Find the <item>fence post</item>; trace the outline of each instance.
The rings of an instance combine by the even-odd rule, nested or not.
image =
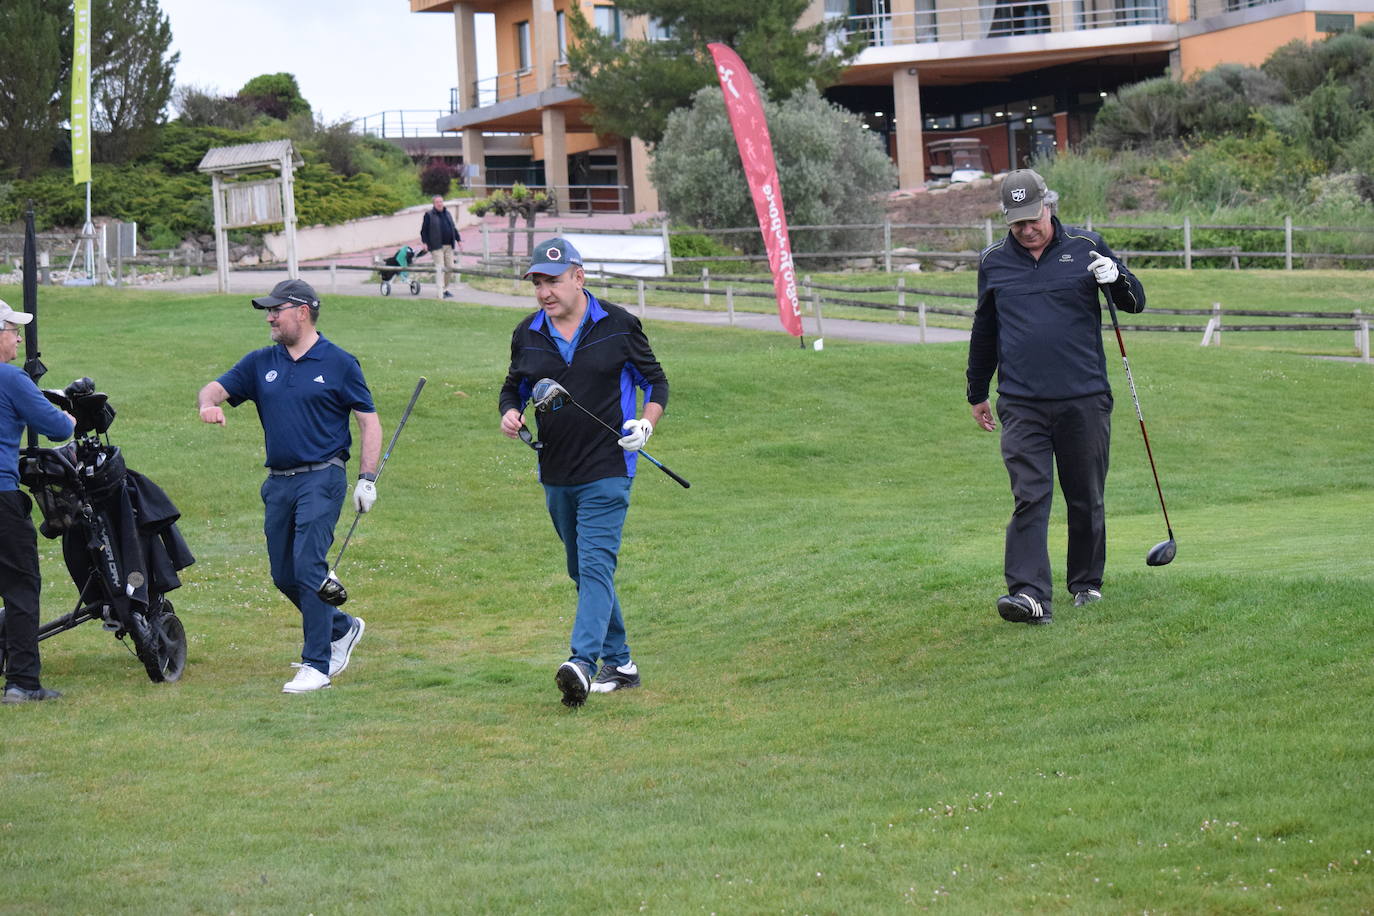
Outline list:
[[[1357,325],[1355,332],[1355,347],[1360,354],[1364,362],[1370,362],[1369,320],[1363,316],[1362,310],[1357,308],[1353,313],[1352,317]]]
[[[337,294],[338,290],[337,281],[337,262],[332,259],[329,263],[330,284],[331,294]]]
[[[481,227],[482,243],[482,258],[484,266],[490,262],[490,249],[489,226],[484,222]]]
[[[926,307],[926,303],[922,301],[918,303],[919,319],[919,342],[923,344],[926,342],[926,330],[927,326]]]
[[[1221,346],[1222,320],[1222,307],[1220,302],[1213,302],[1213,308],[1215,324],[1214,340],[1216,346]]]
[[[808,299],[808,308],[814,308],[814,293],[811,287],[811,279],[810,275],[805,275],[803,281],[804,297]]]
[[[664,249],[664,258],[665,274],[670,275],[674,274],[674,269],[671,251],[671,247],[668,221],[664,220],[661,225],[662,238]]]
[[[637,290],[639,313],[642,320],[645,316],[645,281],[641,278],[637,280]]]
[[[608,298],[609,295],[608,290],[606,268],[604,262],[598,267],[601,284],[601,297],[603,300]]]
[[[892,240],[891,223],[890,218],[885,218],[883,226],[884,273],[891,273],[892,269]]]
[[[1284,218],[1285,245],[1285,270],[1292,270],[1293,251],[1292,220],[1291,215]]]
[[[897,280],[897,304],[898,308],[897,315],[899,321],[903,321],[905,317],[906,294],[905,287],[905,276],[899,276]]]
[[[819,296],[817,291],[812,288],[812,308],[816,322],[816,338],[820,339],[824,337],[823,330],[821,308]]]
[[[992,222],[991,218],[986,218],[984,226],[985,233],[986,245],[990,246],[993,242],[993,235]]]
[[[727,283],[726,290],[726,302],[729,326],[735,326],[735,318],[733,298],[733,287]]]
[[[703,266],[701,274],[703,290],[703,307],[709,309],[711,302],[711,297],[709,284],[710,276],[709,268]]]
[[[1089,231],[1093,231],[1092,218],[1090,215],[1086,220],[1084,228]]]
[[[1191,224],[1190,217],[1185,214],[1183,225],[1184,266],[1186,270],[1192,270],[1192,247]]]
[[[123,283],[123,266],[122,247],[119,243],[118,232],[116,231],[114,280],[115,287],[122,287]]]
[[[38,253],[40,280],[41,285],[50,285],[51,281],[50,256],[49,252],[46,248]]]

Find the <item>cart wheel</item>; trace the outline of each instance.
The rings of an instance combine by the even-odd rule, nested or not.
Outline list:
[[[158,618],[159,652],[161,666],[162,680],[169,682],[177,681],[183,672],[186,664],[187,642],[184,626],[176,615],[171,612],[170,602],[164,602],[164,614]]]
[[[124,634],[130,638],[136,656],[142,662],[149,677],[155,683],[164,681],[164,665],[160,651],[161,639],[156,624],[141,612],[132,610],[128,615],[128,620],[124,626]]]
[[[409,285],[410,291],[412,295],[419,295],[421,288],[419,281],[412,280]]]
[[[391,293],[391,284],[387,281],[382,281],[380,287],[380,291],[383,296],[389,296]]]

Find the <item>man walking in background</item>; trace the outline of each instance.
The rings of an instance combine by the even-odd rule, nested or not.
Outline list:
[[[1001,448],[1014,499],[1014,512],[1006,530],[1004,572],[1009,593],[996,602],[1000,616],[1007,621],[1041,625],[1052,622],[1052,583],[1047,538],[1056,466],[1066,504],[1068,528],[1067,585],[1077,607],[1100,600],[1106,550],[1104,497],[1113,403],[1102,342],[1099,285],[1111,285],[1119,309],[1138,314],[1146,305],[1142,286],[1093,231],[1063,226],[1053,212],[1057,197],[1034,170],[1009,172],[1001,186],[1002,209],[1010,228],[1007,236],[981,252],[978,274],[978,298],[969,348],[966,395],[975,421],[985,431],[997,430],[987,393],[994,370],[998,376],[997,414],[1002,423]]]
[[[539,473],[553,525],[564,545],[568,573],[577,586],[577,608],[571,636],[569,659],[558,667],[555,678],[565,706],[580,707],[590,692],[601,693],[640,686],[640,673],[630,654],[622,612],[614,586],[614,574],[639,451],[657,426],[668,401],[668,382],[638,319],[619,306],[597,300],[586,288],[581,255],[565,239],[556,238],[537,246],[525,277],[531,280],[539,309],[519,323],[512,336],[510,367],[500,394],[501,431],[515,439],[524,425],[523,409],[539,379],[550,378],[562,385],[578,404],[611,427],[627,433],[618,440],[592,416],[567,406],[538,413]],[[635,418],[636,386],[644,391],[642,418]]]
[[[438,283],[441,289],[443,298],[454,298],[449,288],[449,278],[457,269],[456,255],[461,239],[451,213],[445,208],[443,196],[435,195],[431,209],[425,212],[422,222],[420,237],[423,244],[433,256],[438,274]]]
[[[49,404],[28,374],[9,363],[18,356],[23,326],[32,321],[33,314],[15,311],[0,299],[0,595],[4,599],[3,638],[7,653],[3,704],[10,704],[57,699],[60,692],[42,687],[40,680],[41,667],[38,645],[41,580],[36,533],[31,517],[32,501],[19,487],[18,461],[21,435],[27,425],[55,442],[69,438],[74,430],[74,417]]]
[[[317,593],[328,574],[327,556],[346,490],[346,467],[352,442],[348,422],[350,413],[358,424],[360,440],[359,478],[353,492],[353,508],[364,513],[371,509],[377,497],[375,482],[383,432],[358,360],[316,331],[320,303],[312,287],[299,279],[278,283],[269,295],[251,300],[254,307],[265,311],[274,345],[250,352],[227,372],[201,389],[198,398],[200,419],[207,424],[226,425],[222,405],[254,401],[264,433],[268,475],[260,490],[265,509],[264,525],[273,583],[300,610],[305,641],[295,677],[282,688],[288,694],[326,689],[347,666],[365,627],[364,621],[328,605]]]

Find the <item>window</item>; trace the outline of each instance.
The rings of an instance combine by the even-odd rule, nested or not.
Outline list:
[[[595,6],[594,11],[594,25],[597,30],[610,38],[615,42],[619,42],[621,38],[621,27],[619,10],[613,6]]]
[[[528,72],[531,68],[532,57],[531,50],[531,37],[529,20],[516,23],[516,35],[520,72]]]
[[[557,52],[558,60],[561,62],[567,60],[567,27],[566,12],[560,10],[556,14],[556,30]]]
[[[652,42],[668,40],[672,38],[672,30],[664,25],[655,17],[649,17],[646,29],[646,39]]]

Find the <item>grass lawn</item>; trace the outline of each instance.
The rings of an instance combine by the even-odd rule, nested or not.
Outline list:
[[[651,451],[694,484],[685,491],[645,464],[637,482],[617,579],[644,688],[561,707],[552,672],[565,657],[574,599],[527,448],[498,434],[496,403],[516,312],[421,299],[326,300],[320,329],[361,358],[388,435],[419,375],[429,380],[340,573],[368,633],[333,689],[299,697],[279,693],[300,650],[299,615],[271,587],[261,533],[261,432],[251,406],[232,411],[225,429],[197,422],[194,393],[268,335],[246,298],[115,290],[43,289],[40,302],[47,385],[90,374],[120,412],[110,437],[177,501],[196,562],[172,597],[190,635],[189,669],[178,684],[152,685],[135,659],[94,623],[43,642],[44,683],[67,693],[60,702],[0,710],[0,913],[885,913],[898,911],[1148,913],[1369,912],[1374,906],[1374,706],[1373,527],[1374,367],[1303,356],[1313,336],[1236,334],[1205,350],[1192,335],[1134,334],[1127,343],[1180,551],[1171,567],[1146,568],[1144,552],[1166,534],[1114,342],[1106,340],[1117,397],[1105,601],[1076,611],[1063,593],[1063,517],[1052,522],[1057,620],[1043,629],[1003,623],[995,612],[1010,496],[995,437],[975,429],[963,397],[964,345],[894,346],[830,340],[819,354],[783,336],[655,322],[648,329],[674,390]],[[45,620],[69,609],[75,595],[54,543],[42,540]],[[1303,293],[1335,310],[1365,274],[1342,274]],[[1244,293],[1253,301],[1285,298],[1266,274]],[[1212,298],[1231,273],[1215,270],[1195,294]]]

